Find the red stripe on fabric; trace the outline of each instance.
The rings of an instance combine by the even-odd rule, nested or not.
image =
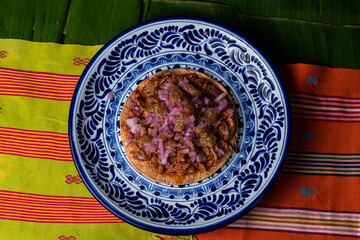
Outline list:
[[[71,200],[75,200],[79,202],[96,203],[98,203],[96,199],[92,197],[83,197],[69,196],[65,196],[47,195],[39,194],[20,192],[10,191],[4,190],[0,190],[0,196],[5,196],[20,197],[24,197],[27,199],[38,199],[45,200],[43,199],[52,200],[57,200],[55,201],[63,200],[67,200],[65,201]]]
[[[0,76],[0,82],[7,83],[17,84],[22,85],[22,84],[34,86],[62,87],[65,88],[75,88],[77,82],[74,81],[74,83],[65,82],[61,80],[56,81],[52,82],[47,80],[41,79],[18,78],[12,77],[5,77],[2,73]]]
[[[22,133],[27,132],[25,133],[30,134],[42,136],[46,135],[51,136],[62,137],[67,139],[68,138],[68,134],[66,133],[62,133],[46,131],[31,130],[23,129],[14,128],[4,127],[0,127],[0,131],[5,131],[13,133]]]
[[[325,110],[317,110],[315,111],[307,109],[304,109],[300,107],[292,107],[290,112],[299,113],[312,114],[326,116],[335,116],[344,117],[349,118],[347,117],[354,118],[360,118],[360,113],[352,112],[332,111],[334,110],[329,111]]]
[[[349,103],[360,104],[360,99],[358,98],[354,98],[342,97],[334,96],[316,95],[308,94],[304,93],[292,92],[288,94],[289,96],[289,98],[304,99],[305,98],[311,100],[323,100],[324,102],[339,103]]]
[[[6,91],[12,92],[20,90],[25,92],[26,91],[31,91],[31,93],[36,94],[53,96],[57,96],[59,95],[63,96],[63,94],[67,94],[72,96],[73,92],[74,91],[52,90],[45,90],[38,88],[40,89],[34,89],[22,87],[12,87],[2,86],[1,88],[1,92],[8,92]]]
[[[348,103],[341,103],[327,102],[316,100],[299,99],[289,98],[291,104],[301,105],[308,106],[313,106],[327,108],[333,108],[350,109],[353,111],[355,110],[353,109],[360,109],[360,104]]]
[[[359,122],[360,120],[360,114],[358,113],[353,113],[334,111],[329,111],[319,110],[315,111],[299,108],[293,107],[292,109],[291,107],[292,118],[305,119],[324,121],[341,122]]]
[[[43,72],[26,71],[7,68],[0,68],[0,95],[13,96],[30,97],[34,98],[50,100],[67,101],[71,101],[73,94],[75,88],[80,76],[76,75],[59,74]]]
[[[351,235],[341,234],[325,233],[315,232],[309,233],[311,232],[303,232],[287,230],[275,229],[266,229],[259,227],[246,227],[242,226],[234,227],[230,226],[225,226],[225,228],[229,229],[248,230],[253,230],[271,232],[279,232],[290,233],[301,234],[310,235],[315,236],[313,235],[326,236],[332,236],[352,238],[355,237]],[[309,239],[311,239],[310,237]]]
[[[112,217],[114,216],[110,213],[105,209],[104,209],[100,211],[91,210],[87,209],[81,210],[73,208],[74,209],[63,207],[63,210],[57,209],[52,208],[44,209],[40,207],[36,208],[30,208],[26,206],[22,205],[18,205],[12,206],[8,205],[4,205],[4,207],[0,207],[0,213],[11,213],[24,215],[22,214],[28,214],[31,216],[51,216],[53,217],[58,216],[62,217],[63,215],[64,217],[71,216],[76,216],[77,218],[81,217],[94,218],[103,217],[107,218]]]
[[[26,97],[30,97],[40,99],[50,100],[63,101],[71,101],[71,97],[70,99],[69,97],[65,98],[52,97],[46,96],[40,96],[32,94],[24,93],[11,93],[7,92],[5,93],[0,92],[0,95],[11,96]]]
[[[46,95],[34,93],[28,92],[22,92],[10,91],[2,92],[0,89],[0,95],[15,96],[26,97],[30,97],[34,98],[50,100],[65,101],[71,101],[72,97],[73,96],[67,95],[66,96],[60,95],[54,95],[46,94]]]
[[[52,154],[56,154],[56,155],[53,156],[57,156],[58,153],[59,154],[62,156],[72,157],[70,151],[66,150],[67,151],[61,150],[56,150],[49,148],[33,148],[33,145],[29,144],[26,146],[19,144],[8,144],[5,146],[10,148],[9,149],[9,150],[13,150],[14,149],[30,153],[49,154],[50,157]],[[2,147],[0,144],[0,149],[4,149],[5,147]],[[5,149],[4,151],[6,151]]]
[[[62,217],[67,218],[71,217],[75,217],[79,219],[82,218],[91,218],[95,219],[100,218],[115,218],[115,216],[113,215],[105,209],[102,211],[92,211],[88,209],[83,211],[78,211],[75,209],[66,209],[66,211],[62,210],[42,209],[33,209],[33,211],[23,206],[17,206],[13,207],[7,206],[4,208],[0,208],[0,213],[8,213],[17,214],[22,215],[20,216],[27,215],[33,217],[43,217],[50,216],[51,218]]]
[[[10,134],[0,130],[0,134],[2,135],[0,138],[6,141],[8,139],[18,140],[18,142],[26,142],[45,143],[63,144],[67,144],[68,146],[68,142],[67,139],[60,139],[55,137],[55,136],[51,138],[52,137],[44,136],[30,136],[33,134],[23,133],[17,133],[22,135],[20,139],[19,136],[15,135],[12,135],[15,133],[12,133]]]
[[[25,147],[23,147],[19,144],[8,144],[9,148],[10,149],[5,149],[5,147],[1,146],[2,143],[0,143],[0,149],[3,153],[16,153],[16,149],[20,149],[22,151],[18,153],[29,154],[29,155],[33,154],[38,156],[42,156],[57,157],[60,159],[66,158],[67,159],[71,159],[72,157],[71,152],[70,152],[68,147],[64,147],[63,149],[40,148],[36,146],[32,145],[31,146],[29,145]]]
[[[0,67],[0,71],[5,71],[20,74],[18,73],[27,74],[32,74],[47,75],[56,77],[63,77],[78,78],[81,76],[79,75],[60,74],[56,73],[43,72],[35,71],[21,70],[9,68],[6,68]]]
[[[290,210],[295,211],[297,210],[301,211],[318,212],[332,214],[330,213],[343,214],[355,214],[360,215],[360,211],[347,211],[331,210],[317,209],[313,208],[297,207],[284,207],[274,206],[261,204],[256,207],[257,208],[266,208],[276,210]]]
[[[13,196],[15,195],[4,194],[0,193],[0,202],[4,203],[11,202],[22,204],[24,203],[27,204],[40,204],[43,206],[55,207],[58,206],[65,204],[70,207],[87,207],[93,209],[104,209],[104,207],[93,198],[92,201],[84,201],[83,199],[79,200],[79,199],[74,200],[68,199],[66,200],[59,198],[59,196],[54,197],[53,199],[35,198],[33,196],[26,194],[19,195]]]
[[[68,134],[61,133],[47,132],[9,128],[0,127],[0,153],[4,154],[20,156],[63,161],[73,161],[68,140]]]
[[[329,122],[342,122],[347,123],[345,122],[351,123],[355,123],[360,121],[355,119],[337,118],[332,118],[321,116],[307,116],[303,114],[292,114],[292,118],[296,119],[313,120]]]
[[[68,202],[62,201],[58,203],[45,201],[41,200],[37,200],[36,203],[34,200],[22,199],[14,198],[10,197],[6,198],[4,197],[0,197],[0,203],[2,203],[1,206],[5,206],[5,204],[16,204],[28,206],[37,205],[41,205],[41,208],[46,208],[53,209],[51,208],[58,209],[62,209],[67,208],[72,209],[72,208],[76,209],[91,210],[104,210],[103,206],[99,204],[91,204],[87,203],[87,204],[72,202]],[[66,207],[62,206],[66,203]]]
[[[67,86],[65,85],[60,85],[42,84],[37,84],[26,82],[20,82],[4,81],[0,81],[0,87],[1,85],[3,89],[9,88],[9,86],[12,86],[18,88],[22,87],[25,88],[33,90],[44,89],[51,91],[55,91],[60,92],[64,90],[68,91],[69,92],[74,90],[76,85]]]
[[[56,78],[41,76],[32,75],[34,76],[28,76],[20,74],[14,75],[5,73],[0,71],[0,79],[3,80],[16,81],[35,82],[42,83],[55,84],[60,85],[58,84],[72,85],[70,86],[76,85],[79,79],[77,78],[71,78],[73,79],[67,78]]]
[[[57,145],[51,146],[45,145],[44,142],[38,141],[32,141],[31,144],[31,146],[35,146],[33,147],[44,149],[61,151],[68,150],[69,146],[61,146]],[[0,146],[3,144],[8,144],[10,143],[14,145],[15,146],[23,146],[24,141],[20,142],[16,140],[14,142],[11,138],[5,139],[7,138],[0,138]],[[4,139],[6,140],[1,140]]]
[[[38,194],[17,192],[0,190],[0,219],[9,219],[21,221],[40,222],[90,223],[124,222],[112,214],[93,198],[85,197],[62,196],[42,195]]]
[[[28,216],[18,215],[20,216],[14,215],[16,216],[9,214],[0,214],[0,219],[14,220],[21,221],[29,222],[48,223],[82,223],[86,224],[103,223],[124,223],[124,221],[115,218],[113,219],[98,219],[94,218],[80,219],[71,218],[65,219],[67,218],[63,218],[35,217]]]
[[[44,154],[39,154],[27,153],[21,152],[23,153],[8,151],[1,151],[0,149],[0,154],[3,154],[15,156],[27,157],[34,158],[44,159],[60,161],[65,161],[70,162],[74,160],[71,158],[66,157],[62,158],[54,157]]]

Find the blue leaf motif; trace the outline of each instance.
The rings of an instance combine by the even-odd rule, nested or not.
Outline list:
[[[261,175],[252,174],[248,174],[241,182],[240,188],[241,190],[241,196],[245,195],[249,195],[252,191],[257,191],[259,186],[261,185],[262,179]]]
[[[269,102],[271,97],[271,93],[272,93],[270,89],[263,83],[262,82],[259,86],[258,91],[259,95],[262,100],[262,101]]]
[[[241,52],[238,50],[231,50],[230,54],[230,58],[232,62],[236,64],[241,65],[243,64],[243,61],[242,61],[240,56],[242,52]]]
[[[274,91],[276,87],[267,72],[262,61],[249,53],[246,45],[242,45],[224,33],[210,27],[206,29],[196,28],[192,23],[181,28],[173,25],[159,27],[147,32],[132,36],[113,47],[108,57],[100,62],[84,89],[85,96],[79,105],[77,124],[76,128],[80,144],[81,154],[89,174],[102,190],[113,201],[126,210],[129,214],[146,218],[150,221],[170,225],[185,225],[197,221],[205,221],[229,214],[239,205],[244,205],[248,197],[261,186],[262,179],[267,177],[270,166],[277,160],[278,144],[282,137],[286,110]],[[104,114],[106,117],[107,96],[114,84],[122,74],[130,74],[129,79],[144,73],[144,71],[126,71],[132,68],[138,58],[145,58],[160,52],[164,49],[176,49],[177,47],[186,53],[182,55],[170,53],[162,56],[170,61],[179,58],[192,61],[192,56],[186,51],[197,52],[200,56],[204,54],[213,55],[232,72],[229,79],[236,76],[232,83],[238,83],[237,89],[246,89],[245,95],[251,95],[241,103],[250,107],[252,112],[259,110],[259,114],[254,114],[256,118],[250,117],[252,123],[260,123],[251,139],[251,148],[245,150],[247,155],[252,154],[250,159],[252,164],[246,165],[235,174],[240,177],[226,188],[216,188],[221,190],[218,195],[214,194],[205,198],[194,200],[188,204],[173,203],[169,204],[164,199],[144,195],[125,180],[121,180],[115,167],[107,162],[107,149],[105,149],[110,140],[103,141],[103,122]],[[214,62],[208,61],[210,65],[227,75],[229,71],[220,69]],[[148,62],[143,59],[142,68],[152,69]],[[130,87],[123,81],[118,84],[119,89]],[[150,57],[151,61],[160,63],[161,57]],[[110,154],[116,160],[119,153],[115,151]],[[135,182],[139,180],[132,178],[128,181]],[[122,170],[127,168],[118,163]]]
[[[215,52],[220,52],[218,51],[225,52],[226,47],[223,41],[219,39],[213,38],[212,38],[208,40],[209,45],[210,43],[211,48],[215,49]]]

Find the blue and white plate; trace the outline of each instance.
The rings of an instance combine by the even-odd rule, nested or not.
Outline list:
[[[97,200],[116,216],[133,225],[151,231],[167,234],[194,234],[211,230],[225,225],[239,218],[251,209],[267,191],[278,174],[286,152],[289,135],[289,110],[283,87],[276,73],[268,61],[261,53],[239,34],[215,23],[204,20],[189,18],[168,18],[143,23],[122,33],[107,44],[97,53],[85,69],[76,88],[71,105],[69,121],[69,136],[72,153],[76,167],[85,184]],[[232,155],[225,165],[216,173],[203,181],[187,185],[168,185],[157,183],[145,177],[135,170],[128,161],[120,138],[119,117],[125,100],[141,81],[159,71],[178,67],[196,70],[203,72],[221,83],[229,92],[234,102],[239,123],[238,153]]]

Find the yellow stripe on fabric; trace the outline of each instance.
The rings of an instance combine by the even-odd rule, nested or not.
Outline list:
[[[87,61],[92,58],[95,54],[103,45],[87,46],[72,44],[64,44],[40,42],[33,42],[24,40],[10,39],[0,39],[0,51],[6,51],[6,57],[2,58],[0,62],[0,67],[12,68],[17,69],[33,71],[58,73],[76,75],[80,75],[84,69]]]
[[[42,99],[25,97],[11,96],[0,95],[0,127],[7,127],[43,131],[66,133],[68,132],[68,117],[70,105],[70,101],[59,101]]]
[[[10,240],[29,239],[62,239],[61,236],[64,236],[63,239],[77,239],[95,240],[104,239],[131,240],[135,239],[148,240],[159,240],[158,236],[164,236],[162,235],[146,231],[126,223],[104,224],[64,224],[42,223],[37,223],[20,221],[0,220],[1,227],[0,230],[0,235],[2,239]],[[177,236],[173,239],[191,240],[196,238],[189,236]],[[31,236],[34,238],[29,238]]]
[[[0,190],[11,191],[33,193],[46,195],[65,196],[93,197],[82,182],[77,184],[72,177],[76,177],[78,173],[73,162],[58,161],[52,160],[34,158],[3,154],[0,154]]]

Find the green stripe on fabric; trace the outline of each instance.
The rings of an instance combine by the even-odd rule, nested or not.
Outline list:
[[[102,46],[101,45],[93,46],[85,46],[70,44],[66,45],[54,43],[41,43],[22,40],[10,39],[0,39],[0,51],[7,51],[7,57],[0,60],[0,67],[42,72],[48,72],[53,73],[75,75],[79,75],[84,71],[85,65],[81,64],[76,66],[74,59],[76,58],[83,59],[91,59]]]
[[[73,162],[57,161],[53,160],[16,156],[14,155],[0,154],[0,189],[8,191],[23,192],[33,193],[45,195],[63,196],[65,192],[67,196],[93,197],[83,183],[75,184],[77,183],[67,183],[68,178],[66,176],[70,175],[76,177],[78,173]]]
[[[63,133],[68,133],[68,117],[70,105],[70,101],[62,101],[50,100],[28,97],[10,96],[0,95],[0,105],[1,109],[0,118],[0,126],[5,127],[24,129],[33,130],[54,132]]]
[[[137,239],[142,240],[159,240],[159,236],[164,236],[162,235],[146,231],[126,223],[108,224],[63,224],[41,223],[26,222],[18,221],[0,220],[1,227],[0,232],[2,239],[10,240],[41,239],[61,239],[60,236],[68,237],[73,236],[73,239],[97,240],[101,239],[131,240]],[[196,239],[195,237],[187,236],[174,236],[174,239],[185,240]]]

